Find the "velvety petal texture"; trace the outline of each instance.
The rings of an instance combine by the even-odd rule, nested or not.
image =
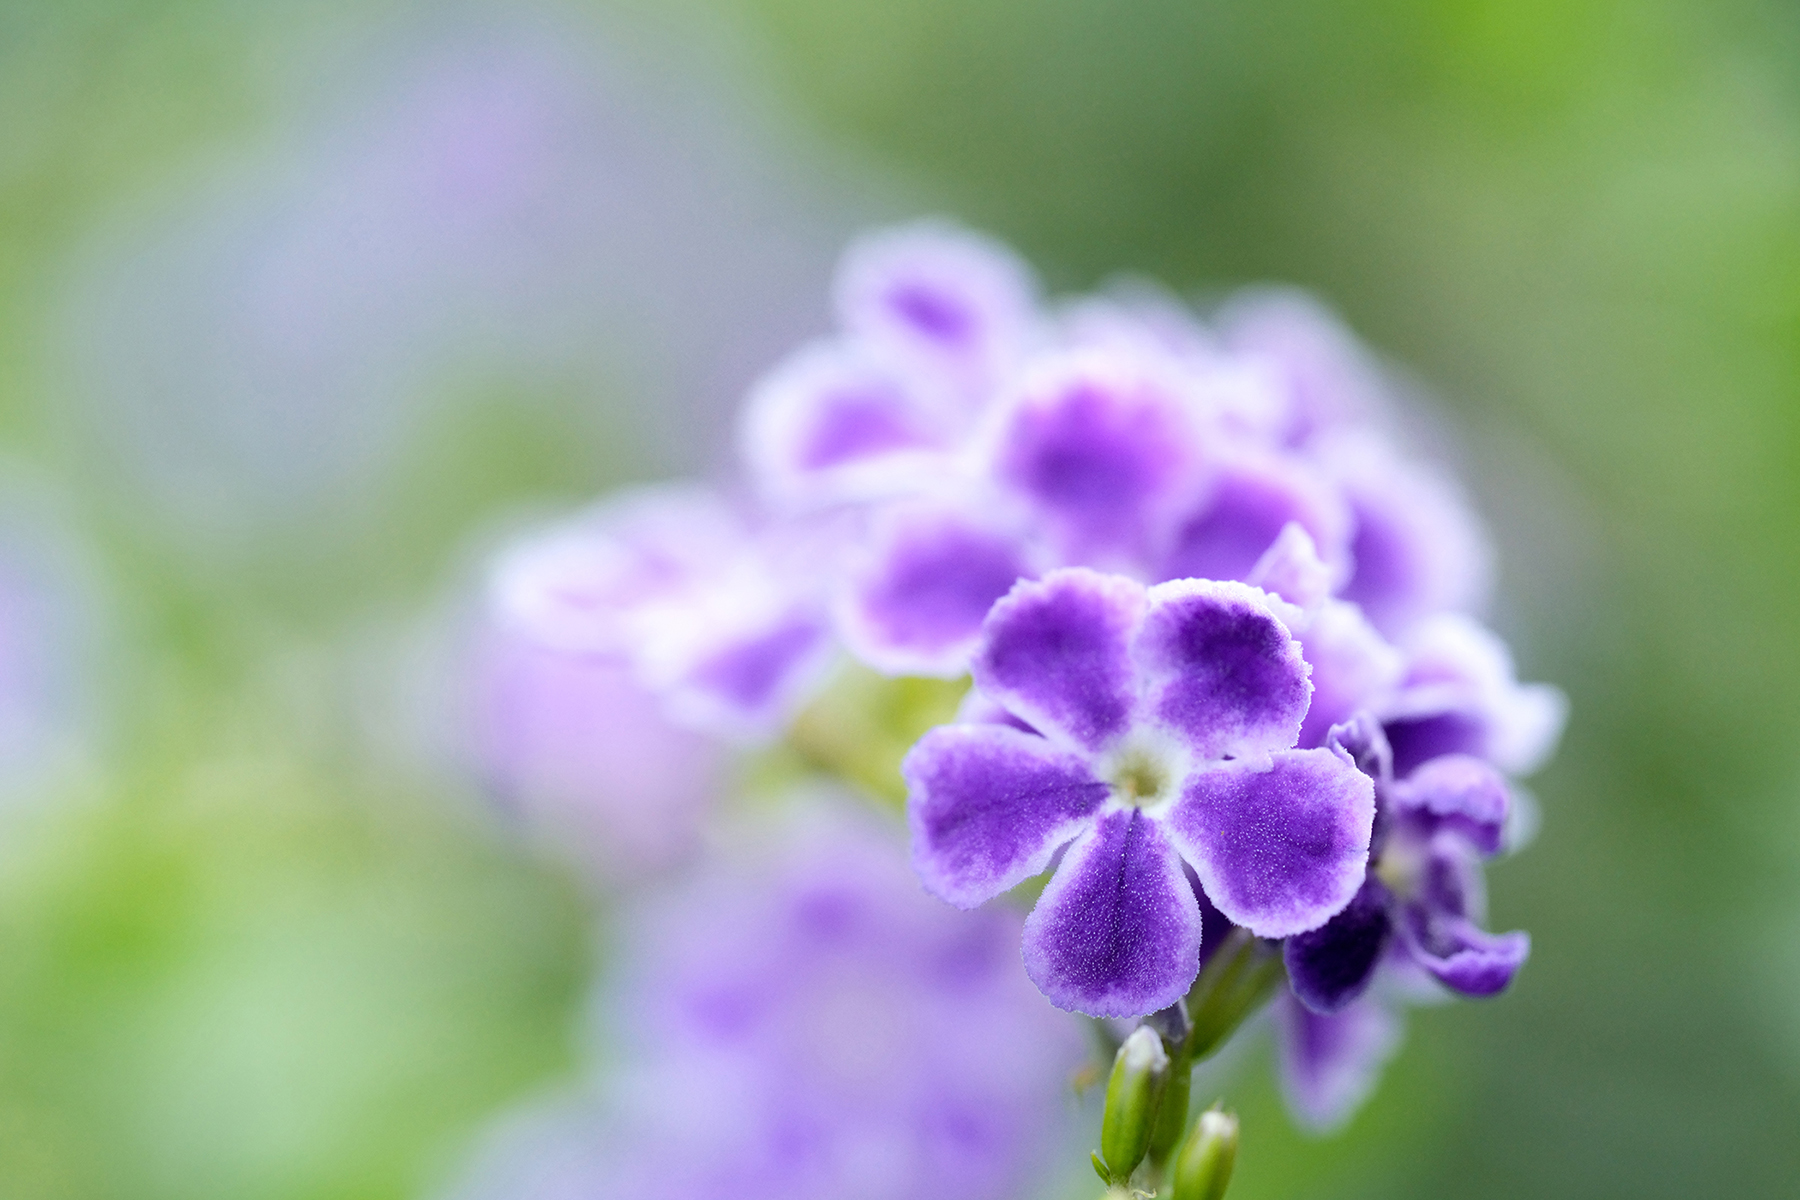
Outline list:
[[[1099,750],[1124,735],[1134,714],[1136,683],[1128,648],[1144,606],[1144,589],[1134,581],[1079,568],[1052,571],[1039,581],[1018,584],[987,616],[972,668],[976,683],[988,695],[1044,733],[1090,751]]]
[[[1059,1007],[1103,1017],[1137,1016],[1167,1007],[1183,995],[1197,974],[1202,930],[1201,915],[1178,858],[1157,824],[1138,810],[1112,811],[1071,847],[1026,922],[1023,948],[1026,971],[1046,997]]]
[[[1108,795],[1108,786],[1094,778],[1085,760],[1040,738],[997,723],[943,726],[929,732],[908,754],[901,769],[909,790],[908,818],[913,834],[913,863],[927,889],[961,908],[974,907],[1046,868],[1055,851],[1085,829]]]
[[[1270,609],[1265,594],[1244,584],[1182,579],[1150,589],[1142,627],[1133,642],[1133,656],[1147,689],[1146,710],[1151,719],[1206,758],[1254,755],[1293,745],[1308,705],[1311,688],[1299,644]]]
[[[1343,755],[1326,749],[1278,752],[1267,767],[1232,761],[1190,776],[1166,823],[1182,855],[1193,865],[1208,896],[1227,917],[1261,937],[1280,938],[1318,928],[1351,901],[1363,884],[1374,814],[1374,784]]]

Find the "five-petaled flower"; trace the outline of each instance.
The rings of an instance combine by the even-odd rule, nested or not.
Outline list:
[[[976,688],[1012,720],[938,727],[924,737],[904,762],[916,866],[928,890],[961,907],[974,907],[1062,859],[1025,926],[1024,961],[1032,980],[1056,1005],[1098,1016],[1138,1016],[1170,1005],[1186,991],[1198,970],[1201,912],[1183,863],[1224,916],[1262,937],[1281,938],[1318,928],[1346,905],[1364,883],[1375,807],[1373,783],[1340,747],[1294,749],[1310,697],[1309,668],[1273,597],[1246,584],[1187,579],[1146,587],[1132,579],[1072,567],[1015,587],[987,616],[972,665]]]

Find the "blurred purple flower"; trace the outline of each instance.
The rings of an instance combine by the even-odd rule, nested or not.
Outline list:
[[[621,1052],[578,1124],[558,1116],[550,1136],[514,1136],[456,1195],[463,1200],[550,1200],[563,1197],[674,1195],[698,1199],[994,1200],[1025,1195],[1050,1163],[1060,1162],[1068,1118],[1067,1083],[1085,1048],[1077,1026],[1044,1004],[1014,968],[1019,918],[1006,910],[959,914],[922,896],[907,869],[897,831],[813,812],[787,822],[747,853],[742,849],[635,912],[599,1010]]]
[[[755,529],[721,499],[701,489],[662,488],[626,493],[584,516],[510,548],[495,565],[492,589],[496,614],[511,632],[552,649],[608,659],[624,668],[661,701],[669,717],[681,725],[736,737],[763,737],[779,729],[821,669],[830,645],[817,566],[834,534],[829,526]]]
[[[1025,963],[1032,980],[1059,1006],[1102,1016],[1140,1016],[1174,1003],[1192,983],[1199,961],[1202,916],[1182,868],[1185,861],[1222,914],[1262,936],[1281,937],[1320,926],[1348,901],[1362,882],[1374,812],[1373,787],[1340,749],[1293,749],[1311,690],[1300,648],[1263,593],[1242,584],[1187,580],[1152,587],[1076,567],[1019,586],[987,617],[973,667],[982,695],[1029,726],[1032,733],[999,724],[946,725],[926,734],[905,761],[916,867],[929,890],[960,907],[974,907],[1062,859],[1025,928]]]
[[[520,816],[542,839],[583,859],[608,883],[636,880],[677,863],[695,848],[702,820],[715,807],[724,783],[724,765],[716,742],[672,724],[624,664],[602,655],[572,653],[490,626],[473,651],[468,683],[473,756],[485,785],[496,800]]]

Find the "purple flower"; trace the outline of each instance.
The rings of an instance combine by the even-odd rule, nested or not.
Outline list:
[[[1339,594],[1362,607],[1371,621],[1390,636],[1401,636],[1413,623],[1436,613],[1476,611],[1485,603],[1492,583],[1492,551],[1485,532],[1452,480],[1427,466],[1402,458],[1388,443],[1363,429],[1334,436],[1317,447],[1319,469],[1335,480],[1355,519],[1349,554],[1355,567]]]
[[[709,493],[695,489],[646,489],[618,498],[584,517],[514,546],[495,566],[491,591],[498,618],[507,630],[556,650],[622,663],[678,723],[726,736],[757,739],[776,731],[811,689],[829,653],[828,621],[817,563],[837,553],[836,530],[802,523],[758,530]]]
[[[1522,933],[1492,935],[1479,928],[1486,904],[1479,862],[1499,852],[1510,800],[1505,782],[1489,763],[1463,755],[1447,755],[1427,761],[1401,780],[1391,776],[1388,748],[1377,726],[1365,717],[1335,731],[1333,739],[1374,774],[1381,803],[1381,819],[1367,878],[1351,903],[1321,927],[1288,939],[1283,950],[1292,990],[1301,1003],[1320,1013],[1337,1012],[1361,995],[1389,950],[1446,987],[1465,996],[1489,996],[1505,989],[1529,952],[1529,937]]]
[[[1284,1098],[1299,1125],[1321,1134],[1339,1128],[1370,1095],[1382,1069],[1400,1045],[1403,1022],[1393,1006],[1369,994],[1328,1015],[1315,1012],[1285,993],[1273,1003],[1277,1059]]]
[[[997,1200],[1027,1194],[1049,1165],[1061,1162],[1069,1124],[1065,1090],[1086,1049],[1077,1024],[1048,1006],[1015,971],[1019,916],[1001,907],[973,914],[950,910],[918,892],[895,829],[807,812],[761,838],[740,836],[731,861],[713,861],[687,884],[636,909],[598,1009],[614,1052],[577,1124],[554,1112],[489,1160],[459,1196],[514,1200],[650,1194],[702,1199]]]
[[[873,233],[852,244],[840,262],[832,293],[840,327],[949,393],[978,405],[1005,376],[1036,336],[1036,287],[1030,271],[1006,246],[945,221],[924,221]]]
[[[1153,554],[1184,501],[1200,483],[1203,464],[1203,423],[1189,383],[1151,356],[1086,352],[1053,356],[1036,364],[1002,405],[987,436],[985,472],[997,487],[1027,505],[1064,562],[1108,568],[1142,562]]]
[[[1406,664],[1404,676],[1390,697],[1375,706],[1392,749],[1395,774],[1405,775],[1424,762],[1443,754],[1468,754],[1489,760],[1511,775],[1529,775],[1542,765],[1553,751],[1567,717],[1567,699],[1559,689],[1546,684],[1519,684],[1508,648],[1495,634],[1465,616],[1445,613],[1417,625],[1405,640]]]
[[[953,470],[949,452],[967,425],[966,414],[952,408],[916,379],[856,343],[828,342],[805,348],[762,379],[745,402],[740,435],[741,454],[764,499],[777,509],[798,510],[919,493],[937,476]]]
[[[1013,522],[981,510],[976,504],[928,500],[888,506],[873,517],[866,535],[848,563],[836,610],[837,628],[849,649],[865,662],[887,673],[953,677],[965,673],[983,621],[993,605],[1021,578],[1035,577],[1046,566],[1044,551]]]
[[[602,655],[570,653],[491,626],[481,637],[469,663],[466,716],[475,765],[490,793],[553,847],[574,852],[609,883],[632,880],[671,866],[694,848],[702,819],[715,805],[725,776],[717,742],[671,723],[624,663]]]
[[[1056,1005],[1102,1016],[1142,1015],[1174,1003],[1196,976],[1201,934],[1200,910],[1183,868],[1191,868],[1211,902],[1229,919],[1269,938],[1316,929],[1347,903],[1363,882],[1374,810],[1373,784],[1340,748],[1293,749],[1312,690],[1299,645],[1262,591],[1238,583],[1184,580],[1151,587],[1077,568],[1018,585],[986,618],[973,668],[977,688],[1032,732],[996,723],[940,726],[922,739],[904,762],[916,867],[929,890],[959,907],[973,907],[1061,860],[1025,927],[1024,955],[1028,974]]]

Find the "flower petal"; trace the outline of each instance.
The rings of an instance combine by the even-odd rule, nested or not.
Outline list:
[[[1165,822],[1175,846],[1194,868],[1207,895],[1226,916],[1261,937],[1283,938],[1319,927],[1350,902],[1364,883],[1374,814],[1374,785],[1341,751],[1316,749],[1278,752],[1266,768],[1238,760],[1212,765],[1191,775]]]
[[[1411,958],[1446,986],[1464,995],[1484,997],[1503,992],[1530,953],[1530,935],[1517,931],[1498,935],[1486,933],[1465,917],[1433,917],[1419,905],[1408,905],[1398,926],[1401,943]]]
[[[1509,807],[1509,794],[1505,781],[1495,769],[1485,761],[1465,755],[1445,755],[1426,762],[1392,788],[1396,812],[1429,836],[1445,829],[1462,835],[1480,852],[1489,856],[1499,852]]]
[[[907,755],[901,770],[909,790],[908,817],[913,834],[913,863],[927,890],[958,907],[971,908],[1047,868],[1055,851],[1085,829],[1109,793],[1106,785],[1095,779],[1083,760],[1037,737],[1000,724],[942,726],[928,732]]]
[[[1263,592],[1239,583],[1181,579],[1149,589],[1147,611],[1131,650],[1146,685],[1146,714],[1206,758],[1255,755],[1293,746],[1308,705],[1311,688],[1300,645],[1272,611]]]
[[[1304,655],[1312,670],[1313,693],[1297,743],[1304,748],[1324,744],[1329,730],[1361,710],[1377,710],[1390,699],[1404,672],[1404,660],[1400,652],[1383,638],[1353,604],[1329,600],[1315,615],[1301,637]]]
[[[1137,809],[1112,811],[1071,847],[1026,922],[1023,950],[1027,974],[1057,1007],[1103,1017],[1141,1016],[1172,1004],[1184,994],[1197,973],[1202,930],[1200,910],[1177,857],[1157,823]]]
[[[837,320],[846,331],[933,375],[968,398],[978,397],[1018,357],[1030,337],[1035,305],[1035,285],[1028,267],[1000,243],[942,221],[928,221],[881,231],[858,240],[845,252],[833,284]]]
[[[1319,929],[1288,937],[1283,948],[1290,985],[1296,997],[1310,1009],[1324,1014],[1338,1011],[1362,994],[1372,977],[1390,935],[1390,893],[1377,877],[1370,873],[1359,892],[1345,908]]]
[[[1453,482],[1426,467],[1402,459],[1373,437],[1338,438],[1321,454],[1326,465],[1342,485],[1354,515],[1355,530],[1350,547],[1355,569],[1339,595],[1360,605],[1377,627],[1393,637],[1421,618],[1443,611],[1470,611],[1483,605],[1492,580],[1492,551],[1480,523]]]
[[[671,715],[681,723],[738,737],[757,739],[773,733],[789,717],[824,665],[829,646],[829,628],[817,614],[797,608],[766,623],[710,644],[682,670],[670,671],[658,664],[645,671],[653,686],[664,690]]]
[[[701,585],[718,572],[720,562],[739,555],[751,531],[722,498],[701,487],[662,485],[628,490],[588,511],[513,545],[494,562],[490,582],[490,603],[500,624],[549,647],[586,654],[628,655],[634,645],[629,623],[633,611]]]
[[[972,665],[976,686],[1042,733],[1091,751],[1104,747],[1126,731],[1134,711],[1134,672],[1127,648],[1144,606],[1144,589],[1133,580],[1072,568],[1049,572],[1040,581],[1020,583],[989,612]]]
[[[1063,552],[1073,559],[1110,567],[1138,561],[1161,541],[1200,463],[1193,422],[1179,386],[1146,362],[1125,355],[1072,355],[1045,366],[1018,392],[998,422],[992,447],[994,477],[1034,506]]]
[[[1331,565],[1340,580],[1348,573],[1349,513],[1339,496],[1319,478],[1317,472],[1279,458],[1245,458],[1230,463],[1216,474],[1202,505],[1182,522],[1156,578],[1246,579],[1288,524],[1297,524],[1309,535],[1322,561]]]
[[[1366,996],[1331,1016],[1313,1012],[1291,997],[1280,997],[1276,1011],[1277,1042],[1284,1095],[1297,1122],[1315,1132],[1327,1132],[1341,1126],[1367,1098],[1384,1066],[1398,1047],[1403,1027],[1399,1016],[1372,996]]]
[[[1498,637],[1473,620],[1457,614],[1444,614],[1421,623],[1405,641],[1407,665],[1404,681],[1379,710],[1393,746],[1396,771],[1403,776],[1427,759],[1450,753],[1466,753],[1488,758],[1508,774],[1525,775],[1537,769],[1553,750],[1567,716],[1567,698],[1553,686],[1519,684],[1508,649]]]
[[[778,505],[797,506],[865,499],[897,491],[930,466],[927,460],[949,440],[949,428],[943,414],[933,412],[916,388],[896,372],[847,346],[827,343],[802,350],[777,367],[756,386],[745,405],[740,441],[744,460],[762,495]]]
[[[1332,570],[1319,556],[1318,548],[1310,534],[1297,522],[1288,522],[1244,578],[1245,582],[1285,601],[1309,621],[1328,600],[1332,584]]]
[[[964,673],[989,609],[1022,577],[1033,573],[1020,540],[984,526],[951,508],[909,506],[886,513],[871,535],[872,548],[850,582],[836,611],[848,648],[871,665],[887,673],[952,676]]]

